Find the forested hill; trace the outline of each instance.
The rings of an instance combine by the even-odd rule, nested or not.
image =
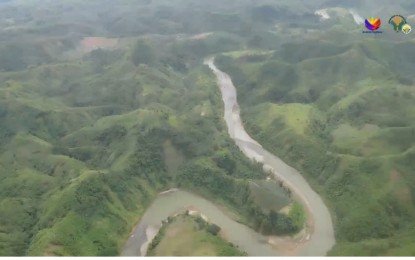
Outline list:
[[[414,65],[415,43],[411,40],[394,43],[379,39],[361,39],[348,44],[339,45],[319,40],[287,45],[272,53],[252,53],[247,56],[235,53],[220,56],[217,60],[222,70],[229,72],[238,87],[242,118],[249,133],[267,148],[300,170],[320,193],[326,198],[335,220],[337,244],[330,254],[339,255],[414,255],[415,180],[413,175],[415,168],[415,78],[409,71]]]
[[[195,12],[204,6],[180,7],[170,16],[164,12],[163,24],[154,16],[163,13],[163,5],[142,1],[133,10],[149,10],[149,14],[137,17],[126,1],[113,9],[106,1],[68,1],[64,3],[53,1],[15,1],[0,6],[1,12],[7,15],[1,18],[0,61],[0,255],[118,255],[130,232],[157,194],[172,187],[178,187],[198,193],[226,207],[235,213],[239,221],[267,234],[288,234],[298,232],[302,227],[302,222],[293,214],[285,214],[276,212],[291,200],[284,192],[274,198],[286,202],[279,207],[261,204],[257,197],[262,191],[253,188],[253,180],[266,180],[261,166],[248,161],[228,137],[226,127],[222,119],[222,104],[214,76],[201,62],[205,56],[241,48],[245,40],[236,34],[222,32],[200,35],[207,28],[183,29],[185,21],[175,24],[176,17]],[[207,15],[223,16],[225,25],[227,15],[215,14],[212,6]],[[217,31],[220,25],[209,25],[211,30]],[[113,10],[108,17],[102,14],[108,9]],[[167,32],[160,28],[171,28]],[[125,13],[122,18],[116,16]]]
[[[214,75],[201,63],[206,56],[217,55],[221,68],[232,76],[237,87],[243,118],[250,133],[270,150],[300,170],[330,206],[335,222],[338,244],[331,253],[339,255],[414,254],[414,125],[413,34],[406,36],[385,30],[381,40],[361,33],[362,27],[356,24],[347,9],[371,10],[373,1],[286,1],[216,0],[210,1],[176,0],[100,1],[2,0],[0,7],[0,255],[118,255],[131,230],[160,191],[175,187],[195,192],[227,208],[242,222],[265,234],[291,235],[302,229],[301,214],[283,213],[272,201],[292,202],[290,196],[281,191],[274,197],[254,184],[269,185],[260,165],[249,162],[229,138],[222,117],[222,103]],[[408,16],[415,13],[415,8],[411,1],[400,1],[400,5],[385,0],[377,2],[379,12],[385,14],[391,10]],[[313,12],[328,7],[331,20],[323,21]],[[277,184],[273,189],[285,190]]]

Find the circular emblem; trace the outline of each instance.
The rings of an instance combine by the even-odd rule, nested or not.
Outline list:
[[[406,24],[402,26],[402,32],[405,34],[409,34],[411,31],[412,30],[410,25],[408,24]]]
[[[378,18],[371,17],[371,18],[365,20],[365,25],[368,30],[373,31],[374,31],[378,30],[381,24],[381,20]]]
[[[391,24],[396,32],[402,31],[402,27],[406,24],[406,20],[403,16],[399,15],[395,15],[391,17],[389,21],[389,24]]]

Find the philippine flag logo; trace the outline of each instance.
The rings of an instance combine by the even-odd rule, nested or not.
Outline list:
[[[374,31],[378,30],[381,24],[381,20],[378,18],[371,17],[371,18],[365,20],[365,25],[368,30],[373,31]]]

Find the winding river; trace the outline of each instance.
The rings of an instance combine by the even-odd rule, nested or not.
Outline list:
[[[229,75],[221,71],[215,66],[213,57],[204,61],[213,72],[217,78],[225,108],[224,118],[226,122],[230,136],[241,150],[248,158],[263,163],[265,170],[270,171],[279,179],[283,181],[303,204],[307,210],[309,217],[308,234],[303,241],[299,242],[298,248],[295,252],[296,255],[307,256],[320,256],[325,255],[332,248],[335,243],[334,231],[331,216],[328,209],[320,197],[309,185],[300,173],[266,150],[246,133],[240,117],[236,89]],[[226,235],[226,239],[245,251],[252,256],[266,256],[279,255],[283,254],[270,245],[267,238],[251,229],[233,220],[211,202],[188,192],[174,190],[160,195],[147,210],[127,242],[122,252],[122,256],[136,256],[145,255],[148,244],[158,231],[162,220],[173,214],[191,207],[195,208],[208,217],[210,221],[220,226]]]
[[[225,113],[224,117],[228,127],[228,132],[231,137],[246,156],[263,163],[265,169],[272,171],[275,176],[284,182],[303,203],[307,210],[310,216],[312,224],[312,230],[307,242],[304,243],[298,254],[306,256],[318,256],[325,255],[335,244],[334,230],[330,213],[320,196],[312,189],[300,173],[293,168],[289,166],[280,159],[266,150],[257,142],[250,137],[246,132],[242,124],[239,111],[239,106],[237,102],[237,93],[235,88],[229,75],[219,70],[214,64],[214,58],[205,60],[205,64],[207,64],[217,77],[223,100],[225,107]]]
[[[246,226],[239,223],[234,220],[227,215],[219,208],[211,202],[199,196],[180,190],[175,190],[159,195],[158,197],[148,209],[142,218],[129,239],[122,253],[123,256],[136,256],[145,255],[148,243],[155,235],[159,230],[161,222],[176,213],[183,212],[187,209],[191,208],[196,209],[208,218],[210,222],[214,223],[220,226],[227,240],[238,246],[250,255],[261,256],[266,256],[279,255],[278,252],[267,243],[267,238]]]

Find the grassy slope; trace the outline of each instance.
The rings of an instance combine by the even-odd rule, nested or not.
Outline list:
[[[214,235],[208,232],[204,229],[200,229],[194,217],[181,215],[169,220],[172,221],[162,228],[163,230],[161,236],[160,241],[155,248],[151,249],[148,255],[155,256],[241,256],[246,255],[228,242],[219,235]]]
[[[247,58],[232,61],[223,58],[219,60],[224,70],[230,72],[238,88],[243,118],[249,132],[268,148],[302,171],[315,188],[322,193],[333,211],[338,243],[331,253],[335,255],[353,255],[414,254],[411,236],[414,225],[413,218],[415,214],[415,183],[411,174],[414,170],[415,130],[413,76],[408,74],[403,82],[401,71],[395,65],[396,60],[400,61],[404,70],[414,59],[403,57],[397,49],[401,46],[414,50],[415,44],[408,42],[394,44],[364,40],[347,46],[336,46],[325,43],[318,49],[319,43],[304,43],[285,47],[296,49],[296,53],[284,48],[271,58],[251,61]]]

